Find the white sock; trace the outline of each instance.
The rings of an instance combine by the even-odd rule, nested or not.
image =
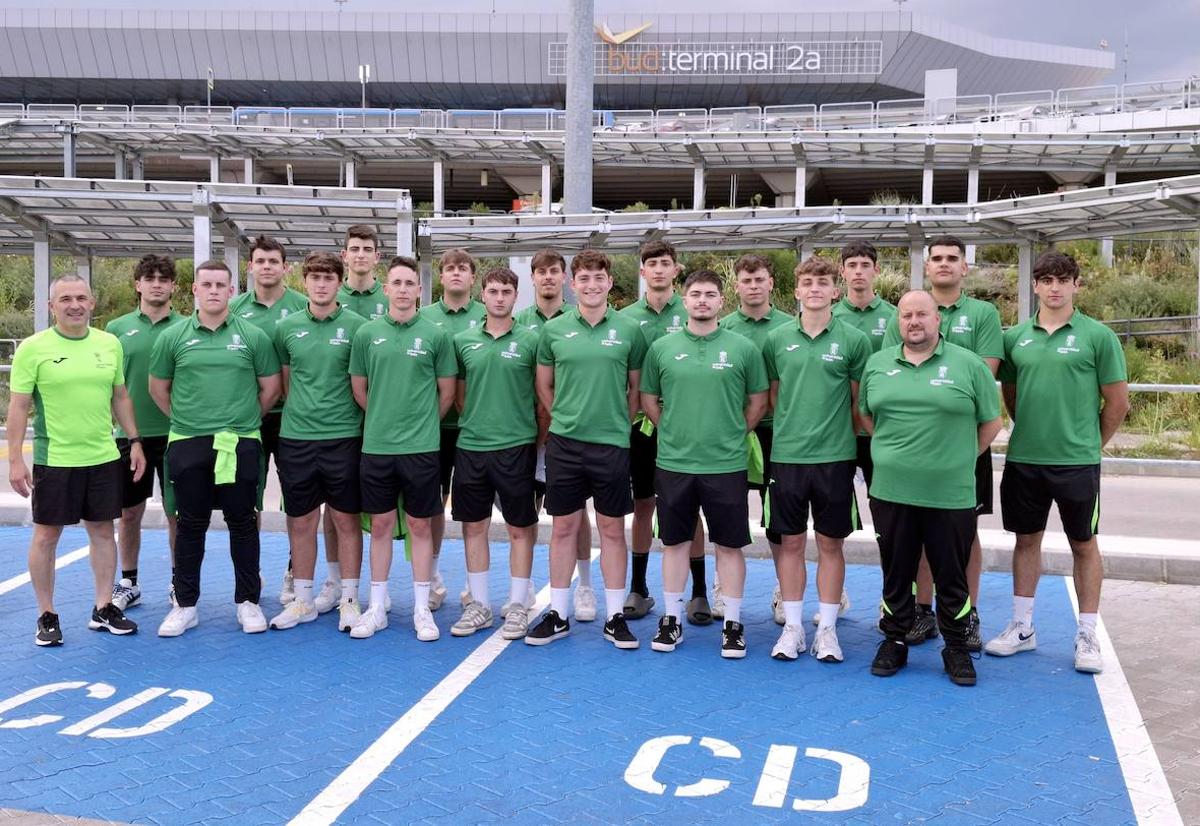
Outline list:
[[[295,598],[311,605],[314,601],[313,592],[313,579],[304,580],[298,579],[294,579],[294,588]]]
[[[591,587],[592,582],[591,577],[591,559],[585,560],[577,560],[576,566],[577,576],[577,586],[586,586]]]
[[[371,581],[370,588],[370,598],[369,602],[371,607],[378,607],[379,610],[385,610],[388,587],[387,580],[381,582]]]
[[[551,608],[558,613],[560,618],[565,619],[569,616],[569,608],[571,592],[571,588],[559,588],[551,587]]]
[[[833,603],[819,602],[819,621],[818,628],[835,627],[836,625],[840,603]]]
[[[668,592],[664,590],[664,610],[667,615],[679,621],[681,617],[683,609],[683,592]]]
[[[1094,633],[1096,630],[1098,619],[1098,613],[1080,613],[1078,616],[1078,622],[1079,630],[1088,630]]]
[[[359,579],[341,579],[341,596],[342,600],[349,600],[358,601]]]
[[[624,589],[610,589],[606,588],[604,592],[605,593],[606,613],[608,618],[623,612],[625,593]]]
[[[328,564],[327,571],[326,582],[331,583],[336,586],[340,587],[341,578],[338,563],[334,562]]]
[[[510,587],[509,602],[520,605],[524,605],[531,586],[531,578],[512,577],[510,581]]]
[[[486,569],[481,572],[467,572],[468,588],[472,599],[486,606],[489,601],[489,573]]]
[[[431,586],[431,582],[413,582],[414,595],[414,612],[423,608],[428,609]]]
[[[785,616],[785,620],[786,624],[795,626],[802,625],[803,621],[803,600],[798,600],[794,601],[788,600],[784,600],[782,604]]]
[[[1032,627],[1035,597],[1013,596],[1013,620],[1028,627]]]
[[[439,567],[440,555],[436,554],[432,556],[431,565],[431,582],[441,582],[441,576]]]
[[[725,605],[724,620],[728,622],[740,623],[740,615],[743,599],[742,597],[736,597],[724,596]]]

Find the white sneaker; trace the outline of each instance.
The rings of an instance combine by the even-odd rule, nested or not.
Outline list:
[[[710,607],[712,615],[715,619],[723,619],[725,611],[723,596],[719,581],[714,581],[712,589],[712,597],[710,601]]]
[[[158,637],[176,637],[182,635],[186,630],[196,627],[198,623],[198,613],[196,607],[181,607],[176,605],[168,613],[158,628]]]
[[[362,613],[360,605],[356,599],[349,598],[342,601],[339,606],[338,630],[341,632],[349,632],[353,627],[360,617]]]
[[[836,626],[831,625],[817,630],[810,654],[819,661],[829,663],[838,663],[843,662],[843,657],[836,631]]]
[[[290,629],[299,624],[311,622],[317,619],[318,611],[313,603],[308,603],[297,598],[284,607],[283,611],[271,619],[269,624],[271,628],[278,630]]]
[[[505,620],[501,629],[501,638],[508,640],[515,640],[524,638],[528,630],[528,611],[522,606],[517,605],[511,608],[505,616]]]
[[[772,601],[772,612],[775,623],[782,626],[786,624],[786,618],[782,602],[783,602],[780,586],[777,584],[774,590]]]
[[[772,651],[771,656],[778,660],[794,660],[798,659],[800,652],[806,649],[806,638],[803,626],[799,625],[785,625],[779,638]]]
[[[350,636],[355,639],[362,639],[369,638],[379,631],[388,627],[388,620],[386,612],[377,608],[368,607],[366,611],[362,612],[350,630]]]
[[[465,637],[492,626],[494,621],[493,614],[490,607],[478,601],[472,601],[467,605],[458,621],[454,623],[451,629],[451,635],[458,637]],[[422,631],[419,626],[418,632]]]
[[[248,600],[237,604],[237,618],[242,627],[243,632],[249,634],[266,632],[268,626],[267,621],[259,605]]]
[[[589,622],[595,619],[597,611],[597,604],[595,592],[591,585],[578,585],[575,590],[573,598],[573,617],[576,621]]]
[[[141,592],[139,586],[133,584],[131,580],[127,578],[122,578],[113,588],[111,602],[119,609],[123,612],[129,608],[139,604],[141,597]]]
[[[429,602],[429,611],[437,611],[443,605],[448,593],[448,591],[439,572],[434,577],[431,583]]]
[[[413,621],[414,627],[419,641],[437,641],[440,637],[440,632],[433,618],[431,609],[427,608],[418,608],[414,610]],[[490,616],[490,608],[488,612]]]
[[[1010,656],[1020,652],[1032,650],[1037,648],[1036,632],[1034,628],[1023,623],[1011,620],[999,635],[990,640],[984,647],[985,653],[995,656]]]
[[[341,586],[340,582],[328,579],[322,585],[320,590],[314,599],[313,604],[318,614],[322,615],[329,612],[339,605],[341,598]]]
[[[285,572],[282,583],[279,600],[282,605],[286,605],[295,599],[294,582],[293,572],[290,569]]]
[[[472,600],[469,588],[464,588],[460,593],[460,606],[465,609],[470,604]]]
[[[851,602],[847,592],[844,587],[839,601],[838,618],[844,617],[851,607]],[[812,625],[819,625],[820,619],[819,611],[812,616]]]
[[[1094,674],[1102,672],[1104,666],[1104,662],[1096,632],[1092,629],[1080,628],[1075,638],[1075,651],[1074,666],[1076,671]]]
[[[385,614],[390,612],[392,608],[392,603],[390,593],[385,594],[384,609]],[[372,606],[369,599],[365,610],[369,610]]]

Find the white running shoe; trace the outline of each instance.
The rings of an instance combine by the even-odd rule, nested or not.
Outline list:
[[[341,598],[341,586],[340,582],[328,578],[322,585],[320,590],[314,599],[313,604],[318,614],[322,615],[329,612],[339,605]]]
[[[451,629],[451,635],[458,637],[463,637],[472,635],[478,631],[492,627],[494,620],[493,614],[490,607],[478,601],[472,601],[467,605],[458,621],[454,623]],[[422,630],[418,627],[418,632]]]
[[[719,580],[714,582],[712,589],[712,597],[710,601],[710,607],[712,615],[715,619],[723,619],[725,611],[723,596]]]
[[[362,612],[359,602],[353,598],[347,598],[339,604],[338,630],[341,632],[349,632],[353,627],[361,616]]]
[[[823,628],[818,628],[811,648],[810,654],[820,662],[833,663],[843,662],[843,655],[836,632],[836,626],[831,625]]]
[[[379,631],[388,627],[388,620],[386,612],[377,608],[369,608],[362,612],[350,631],[351,638],[358,639],[369,638]]]
[[[176,637],[182,635],[186,630],[196,627],[198,623],[198,613],[196,607],[181,607],[176,605],[168,613],[158,628],[158,637]]]
[[[392,607],[392,603],[390,593],[385,594],[384,609],[384,613],[390,613]],[[365,610],[369,610],[372,606],[369,600]]]
[[[505,620],[501,629],[501,638],[508,640],[515,640],[524,638],[528,630],[528,612],[523,606],[513,606],[505,616]]]
[[[293,628],[298,624],[312,622],[318,618],[318,611],[313,603],[308,603],[297,598],[284,607],[283,611],[271,619],[269,624],[272,629],[281,630]]]
[[[573,617],[576,621],[589,622],[595,619],[597,611],[597,604],[595,591],[591,585],[578,585],[575,590],[573,598]]]
[[[140,602],[141,594],[140,588],[127,578],[122,578],[113,588],[111,602],[119,609],[123,612],[129,608],[135,606]]]
[[[844,617],[851,607],[851,602],[847,592],[844,587],[839,601],[838,618]],[[819,625],[820,619],[819,611],[812,616],[812,625]]]
[[[1006,657],[1017,653],[1037,649],[1036,631],[1033,627],[1011,619],[1001,633],[989,641],[984,647],[984,651],[989,655]]]
[[[440,572],[432,578],[429,600],[429,611],[437,611],[443,605],[448,593]]]
[[[293,572],[290,569],[285,572],[282,583],[279,600],[282,605],[286,605],[295,599],[294,582]]]
[[[432,615],[431,609],[427,608],[418,608],[414,611],[413,620],[413,624],[419,641],[437,641],[440,637],[440,632],[436,624]],[[490,616],[490,608],[488,612]]]
[[[771,655],[774,659],[786,661],[798,659],[800,654],[806,647],[806,638],[804,628],[800,625],[785,625],[779,638],[772,651]]]
[[[259,605],[249,601],[245,601],[237,604],[237,617],[244,633],[251,634],[265,632],[269,625]]]
[[[772,612],[775,623],[782,626],[786,624],[786,617],[783,605],[783,600],[780,586],[777,584],[774,590],[772,601]]]
[[[1104,662],[1096,632],[1092,629],[1080,628],[1075,638],[1075,651],[1074,666],[1076,671],[1093,674],[1103,672]]]

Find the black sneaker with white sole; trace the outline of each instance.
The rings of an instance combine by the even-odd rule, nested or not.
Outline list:
[[[110,602],[101,608],[94,608],[88,626],[90,630],[106,631],[115,635],[126,635],[136,633],[138,627],[136,623],[128,619],[120,609]]]
[[[525,644],[537,646],[549,644],[568,635],[570,630],[569,621],[561,617],[554,609],[545,612],[538,624],[529,629],[524,639]]]
[[[605,624],[603,630],[603,636],[613,644],[616,648],[630,650],[639,648],[640,642],[630,631],[623,613],[616,613]]]
[[[945,671],[953,683],[960,686],[976,686],[977,678],[970,653],[965,646],[948,646],[942,650]]]
[[[725,621],[722,632],[721,654],[722,658],[744,658],[746,654],[746,644],[744,634],[744,626],[739,622]]]
[[[51,612],[44,612],[37,621],[37,630],[35,636],[35,643],[41,647],[60,646],[64,642],[58,615]]]
[[[884,677],[893,676],[906,666],[908,655],[908,646],[901,641],[889,638],[880,643],[876,654],[872,662],[870,670],[873,675]]]
[[[657,632],[651,642],[651,650],[662,652],[672,652],[682,642],[683,630],[677,618],[668,615],[660,618]]]

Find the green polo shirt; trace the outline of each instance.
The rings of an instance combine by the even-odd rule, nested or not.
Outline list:
[[[872,352],[868,336],[836,316],[820,333],[811,338],[797,320],[773,330],[767,339],[764,354],[768,379],[779,382],[776,406],[776,428],[770,457],[771,461],[796,464],[814,464],[856,459],[856,442],[853,428],[851,382],[859,382],[866,363]]]
[[[268,338],[273,340],[275,324],[294,313],[300,312],[307,308],[308,300],[304,294],[286,287],[284,292],[276,302],[268,306],[259,301],[253,290],[240,294],[230,302],[230,313],[257,326],[267,334]],[[284,402],[282,398],[272,408],[271,413],[278,413],[282,411]]]
[[[365,376],[368,381],[368,402],[363,431],[363,454],[401,455],[434,452],[440,448],[438,379],[457,376],[457,366],[451,338],[446,330],[418,314],[405,323],[398,322],[389,315],[362,324],[353,338],[349,370],[351,376]]]
[[[465,400],[460,422],[459,447],[474,451],[495,451],[535,443],[537,434],[535,379],[537,350],[540,334],[534,330],[514,322],[512,329],[496,338],[482,324],[458,334],[454,339],[460,381],[465,382]]]
[[[11,366],[10,387],[11,392],[31,395],[33,405],[33,462],[37,465],[57,467],[86,467],[108,463],[120,458],[112,433],[112,403],[114,387],[125,384],[120,341],[111,334],[89,327],[82,338],[69,338],[52,326],[23,340],[16,349]]]
[[[872,352],[878,352],[883,346],[889,323],[897,316],[897,308],[876,294],[866,307],[860,308],[853,304],[848,297],[843,297],[833,305],[833,315],[867,335],[871,344]]]
[[[628,374],[641,370],[646,351],[646,341],[636,320],[609,307],[596,326],[588,325],[576,307],[547,323],[542,328],[538,351],[538,364],[554,367],[554,394],[550,432],[565,437],[587,442],[629,448],[630,424],[628,405]]]
[[[154,323],[138,309],[110,321],[104,330],[118,337],[123,355],[123,368],[128,392],[133,404],[138,435],[145,437],[165,437],[169,431],[169,420],[150,396],[148,381],[152,349],[160,334],[183,317],[171,309],[166,317]],[[117,435],[124,438],[127,434],[118,425]]]
[[[451,309],[441,300],[420,309],[420,315],[447,332],[453,348],[453,338],[460,333],[482,324],[486,316],[486,310],[481,302],[472,299],[463,308],[456,310]],[[456,430],[459,426],[459,414],[453,406],[441,422],[441,427]]]
[[[280,320],[274,331],[274,345],[281,365],[289,369],[288,393],[284,404],[280,436],[301,441],[358,438],[362,431],[362,411],[353,398],[348,372],[353,336],[367,320],[340,305],[325,319],[316,319],[307,308]]]
[[[961,292],[959,299],[949,306],[939,306],[941,335],[948,342],[965,348],[984,358],[1002,359],[1004,355],[1001,324],[998,310],[993,304],[970,297]],[[897,315],[890,324],[884,338],[883,347],[892,347],[901,344]]]
[[[261,426],[258,378],[279,374],[280,366],[270,337],[256,325],[231,313],[214,331],[203,326],[197,313],[168,328],[156,341],[151,358],[150,376],[171,381],[171,432],[186,436],[205,436],[228,430],[240,433],[256,432]]]
[[[1008,460],[1039,465],[1096,465],[1101,459],[1100,416],[1100,386],[1127,380],[1125,356],[1117,335],[1105,325],[1076,310],[1064,326],[1050,333],[1038,324],[1036,316],[1006,331],[1004,335],[1004,359],[1000,371],[1001,383],[1016,385],[1016,415],[1007,451]]]
[[[388,313],[389,305],[388,297],[384,294],[383,285],[376,279],[370,288],[364,291],[353,290],[344,282],[337,292],[337,299],[339,304],[366,320],[374,320]]]
[[[662,414],[658,424],[657,467],[670,471],[692,474],[715,474],[747,470],[746,427],[744,412],[747,396],[768,390],[768,382],[761,350],[753,341],[719,326],[716,332],[699,337],[687,329],[664,336],[649,347],[641,376],[641,392],[661,396]]]
[[[518,324],[533,329],[540,329],[545,323],[553,318],[557,318],[567,312],[571,309],[570,305],[564,303],[555,314],[549,317],[545,316],[539,307],[535,304],[521,310],[514,314],[514,321]]]
[[[755,319],[744,314],[740,308],[722,318],[719,323],[721,327],[740,334],[754,342],[760,349],[764,349],[769,335],[771,331],[793,320],[793,316],[772,306],[763,318]],[[768,412],[760,422],[760,426],[769,428],[773,427],[773,412]]]
[[[660,311],[656,311],[649,305],[645,296],[620,310],[620,314],[634,319],[641,327],[647,346],[651,345],[660,337],[683,330],[687,322],[687,312],[680,297],[673,292],[670,298]]]
[[[869,494],[874,498],[909,505],[945,509],[972,509],[976,503],[974,471],[978,454],[978,426],[999,416],[998,395],[992,374],[982,359],[967,349],[940,340],[933,355],[919,366],[904,360],[902,346],[886,347],[869,358],[860,385],[859,410],[873,417],[875,429],[871,444],[874,472]]]

